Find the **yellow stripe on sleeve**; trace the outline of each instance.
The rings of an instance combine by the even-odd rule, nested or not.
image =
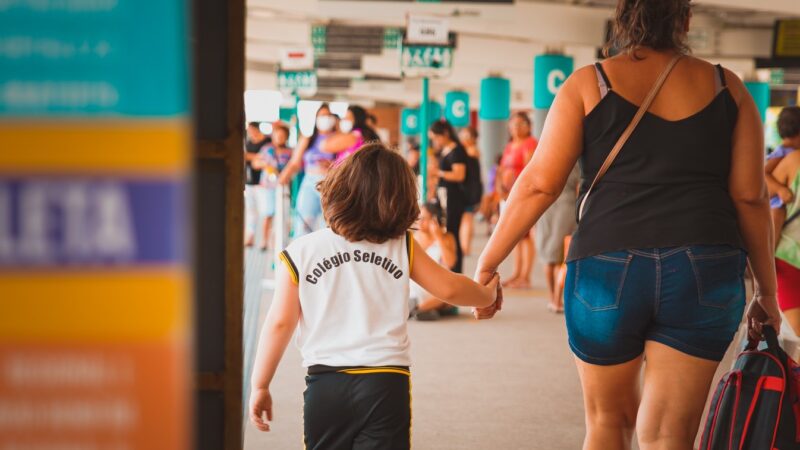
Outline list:
[[[414,253],[414,242],[413,233],[409,231],[408,233],[407,231],[407,241],[409,260],[409,275],[411,272],[413,267]]]
[[[292,280],[295,285],[299,285],[299,276],[292,262],[290,261],[288,256],[284,250],[279,255],[280,260],[285,266],[288,270],[290,274]]]

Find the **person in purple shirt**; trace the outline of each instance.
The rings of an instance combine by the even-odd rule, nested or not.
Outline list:
[[[790,188],[778,182],[773,175],[774,170],[786,155],[800,148],[800,106],[785,107],[778,116],[777,126],[782,142],[774,151],[767,156],[765,168],[766,181],[770,196],[770,204],[775,232],[776,244],[786,218],[786,212],[785,205],[789,203],[795,198]]]

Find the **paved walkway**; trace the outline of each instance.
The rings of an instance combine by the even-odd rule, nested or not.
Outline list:
[[[567,341],[563,316],[547,312],[541,268],[537,263],[533,290],[507,291],[505,309],[493,320],[477,322],[463,309],[460,316],[435,322],[411,322],[413,403],[413,442],[416,449],[580,450],[584,433],[583,408],[579,382]],[[288,349],[275,378],[272,391],[276,416],[270,433],[261,433],[248,424],[245,434],[245,449],[289,450],[302,448],[302,393],[304,389],[304,374],[297,349],[292,346]],[[269,299],[266,294],[262,302],[261,319],[268,306]],[[465,265],[470,271],[474,269],[476,258],[470,257]]]

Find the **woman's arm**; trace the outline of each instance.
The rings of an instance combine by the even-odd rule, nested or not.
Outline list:
[[[308,137],[303,137],[298,144],[298,145],[293,152],[290,160],[279,175],[278,180],[280,184],[285,185],[289,184],[293,176],[301,170],[303,165],[303,157],[304,153],[308,147],[310,141]]]
[[[464,306],[485,307],[494,303],[497,296],[497,289],[499,277],[496,273],[483,285],[478,284],[462,274],[455,273],[432,260],[415,240],[413,251],[414,258],[410,275],[412,280],[421,286],[435,297],[451,305]]]
[[[558,197],[564,188],[570,173],[582,151],[584,107],[576,78],[586,71],[581,69],[568,79],[561,88],[548,115],[541,140],[531,162],[525,168],[511,190],[506,206],[495,229],[479,259],[476,278],[480,282],[488,281],[504,259],[508,256],[518,241],[528,234],[531,228],[542,214]],[[486,316],[491,317],[494,312],[490,310]]]
[[[298,289],[291,279],[288,271],[282,264],[278,264],[276,275],[278,281],[272,304],[270,308],[261,331],[251,379],[250,418],[256,427],[262,431],[269,431],[269,426],[267,422],[272,420],[272,403],[269,387],[281,358],[296,328],[301,312]],[[267,417],[266,422],[262,417],[265,412]]]
[[[439,171],[439,177],[447,181],[459,183],[464,181],[466,177],[466,164],[460,163],[454,163],[452,166],[450,171]]]
[[[321,146],[321,150],[326,153],[337,154],[349,149],[356,145],[358,141],[358,137],[353,133],[343,133],[339,132],[327,138]]]
[[[777,308],[773,229],[763,167],[764,134],[759,114],[753,100],[738,77],[728,71],[727,76],[729,88],[739,104],[739,114],[733,136],[732,160],[729,181],[729,191],[737,212],[739,229],[747,249],[751,269],[755,279],[756,297],[748,312],[748,319],[760,321],[758,325],[750,324],[751,337],[755,338],[760,337],[760,324],[771,323],[778,331],[780,327],[780,315]],[[761,311],[754,311],[754,303],[761,307]]]

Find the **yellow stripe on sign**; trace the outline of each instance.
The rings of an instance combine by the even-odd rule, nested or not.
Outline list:
[[[102,121],[89,123],[64,121],[35,123],[11,121],[0,122],[0,172],[18,173],[68,173],[81,172],[167,174],[188,170],[191,150],[190,128],[187,122],[180,120],[156,122],[152,121],[106,122]]]
[[[120,341],[179,337],[188,330],[190,284],[188,272],[174,268],[162,269],[147,269],[124,271],[62,272],[0,273],[0,340],[87,340]]]

